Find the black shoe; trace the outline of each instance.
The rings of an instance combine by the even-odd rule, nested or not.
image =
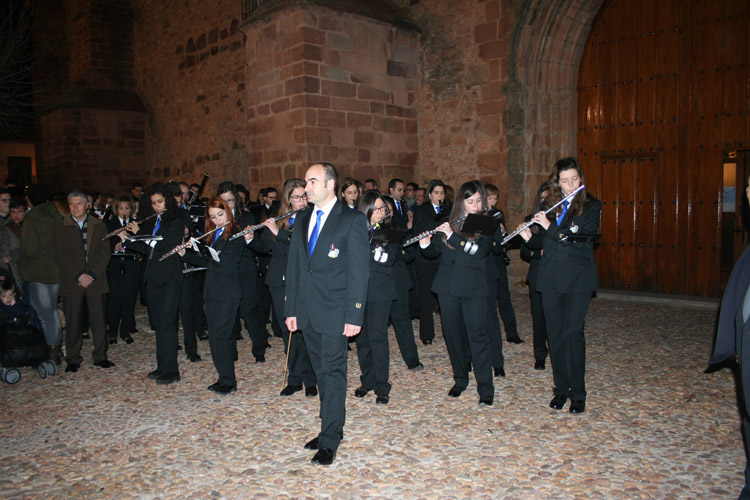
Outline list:
[[[166,375],[162,374],[156,379],[156,383],[160,385],[168,385],[181,380],[181,378],[179,374],[171,375]]]
[[[567,400],[568,399],[566,395],[555,395],[554,397],[549,404],[550,408],[558,410],[564,409],[563,408]]]
[[[408,367],[409,370],[414,371],[419,371],[424,369],[424,365],[419,362],[416,363],[416,364],[409,366]]]
[[[570,405],[569,412],[575,414],[579,413],[583,413],[585,410],[585,400],[572,400]]]
[[[366,396],[369,391],[369,389],[365,389],[365,388],[360,386],[359,388],[355,389],[354,394],[354,396],[358,398],[362,398]]]
[[[187,356],[190,362],[198,362],[202,360],[201,356],[199,354],[195,353],[188,353]]]
[[[377,396],[376,399],[376,404],[384,404],[382,405],[388,404],[389,400],[389,397],[387,396]]]
[[[449,391],[448,395],[455,398],[459,397],[465,389],[465,387],[460,387],[456,385],[454,385]]]
[[[146,377],[151,380],[157,380],[162,374],[161,370],[157,369],[148,373]]]
[[[305,392],[306,397],[314,397],[318,395],[318,391],[316,387],[312,386],[313,387],[306,387]]]
[[[237,390],[236,386],[231,386],[218,382],[209,386],[209,390],[213,391],[220,394],[228,394]]]
[[[492,406],[493,402],[493,398],[489,396],[484,396],[479,398],[479,405]]]
[[[183,350],[183,347],[182,346],[178,344],[177,349],[179,351]]]
[[[132,337],[126,337],[128,338],[124,338],[124,340],[126,343],[127,344],[132,344],[134,341]]]
[[[507,342],[509,343],[520,344],[526,342],[518,336],[516,336],[514,337],[507,338]]]
[[[304,445],[304,448],[307,449],[314,450],[318,450],[319,448],[319,439],[320,438],[316,437]]]
[[[506,375],[504,368],[496,368],[495,367],[494,372],[495,377],[501,376],[499,377],[505,377]]]
[[[127,331],[131,334],[137,333],[140,331],[136,328],[133,328]]]
[[[71,363],[67,365],[64,372],[73,373],[77,372],[80,367],[80,364],[72,363]]]
[[[534,369],[537,370],[545,370],[545,360],[538,360],[535,362]]]
[[[109,344],[112,345],[117,344],[117,338],[110,338],[109,340]]]
[[[314,456],[311,461],[313,464],[324,465],[328,465],[332,464],[334,460],[336,455],[336,451],[326,448],[320,448]]]
[[[97,362],[93,362],[94,366],[100,367],[103,368],[108,368],[113,367],[116,365],[115,364],[107,359]]]
[[[89,339],[90,337],[90,335],[88,333],[84,333],[82,336],[83,339]]]
[[[264,363],[266,360],[264,355],[260,355],[255,357],[255,362],[258,363]]]
[[[302,390],[303,386],[301,385],[287,385],[280,393],[281,396],[288,396],[292,395],[297,392]]]
[[[203,341],[208,339],[208,335],[204,333],[202,334],[198,334],[197,336],[198,340]]]
[[[424,340],[421,342],[425,345],[432,345],[432,340],[430,339],[426,340]]]

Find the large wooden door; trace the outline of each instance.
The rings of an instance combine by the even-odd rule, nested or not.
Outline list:
[[[597,251],[597,263],[602,287],[715,297],[722,293],[723,245],[727,244],[722,237],[722,159],[727,151],[739,151],[750,147],[750,104],[750,3],[746,0],[605,0],[593,25],[580,66],[578,96],[578,155],[583,167],[588,189],[603,200],[602,243]]]

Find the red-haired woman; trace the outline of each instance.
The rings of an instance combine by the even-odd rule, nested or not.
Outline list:
[[[227,394],[236,390],[237,384],[234,367],[234,355],[232,335],[241,297],[239,265],[244,245],[252,238],[252,233],[232,241],[229,239],[238,229],[230,207],[223,199],[216,197],[208,203],[207,210],[206,233],[226,224],[226,226],[207,237],[204,243],[219,254],[219,262],[209,255],[182,251],[178,253],[189,263],[207,268],[204,291],[204,300],[209,333],[209,340],[212,358],[219,377],[216,383],[212,384],[208,389],[221,394]]]

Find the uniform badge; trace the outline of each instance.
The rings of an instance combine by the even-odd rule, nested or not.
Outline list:
[[[570,227],[570,231],[573,233],[577,233],[579,229],[579,227],[575,224]]]
[[[331,245],[328,253],[328,257],[331,258],[337,258],[339,254],[339,249],[335,248],[335,247],[332,243]]]
[[[355,306],[357,309],[361,309],[362,305],[361,303],[356,303]]]

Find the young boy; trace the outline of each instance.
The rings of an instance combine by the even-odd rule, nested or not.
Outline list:
[[[16,298],[17,293],[15,284],[11,280],[7,280],[0,281],[0,317],[5,317],[22,318],[27,317],[31,325],[36,328],[41,332],[43,331],[39,316],[33,307]]]

